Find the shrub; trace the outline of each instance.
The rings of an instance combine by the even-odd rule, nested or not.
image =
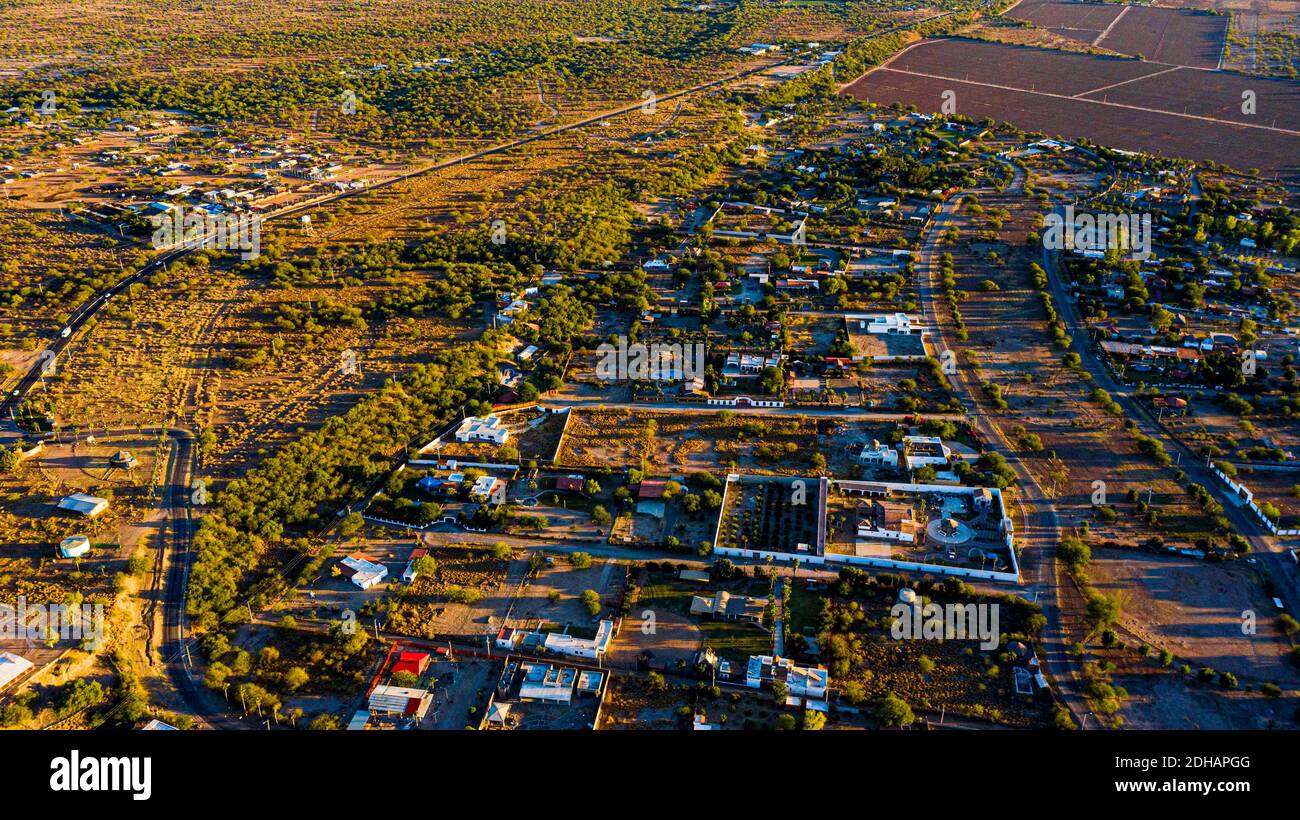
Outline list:
[[[877,707],[877,716],[885,726],[904,726],[912,724],[916,719],[908,703],[891,693],[881,699]]]
[[[1065,536],[1061,540],[1057,550],[1058,557],[1072,570],[1079,570],[1087,566],[1091,558],[1090,547],[1080,539],[1074,536]]]

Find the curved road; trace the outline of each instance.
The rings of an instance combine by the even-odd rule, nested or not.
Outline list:
[[[1001,453],[1017,475],[1022,524],[1020,562],[1021,579],[1032,584],[1035,601],[1041,606],[1046,622],[1039,643],[1044,665],[1056,682],[1059,696],[1077,723],[1087,729],[1091,711],[1077,686],[1078,664],[1070,652],[1070,645],[1061,623],[1060,584],[1055,555],[1062,528],[1054,505],[986,412],[971,413],[977,429],[994,450]],[[948,202],[963,195],[958,193],[938,205],[918,255],[917,266],[920,313],[932,328],[939,344],[935,347],[954,352],[960,348],[944,342],[944,328],[934,307],[937,297],[934,279],[942,249],[941,238],[955,221],[956,213],[947,209]],[[972,385],[968,369],[959,364],[950,376],[956,394],[971,408],[981,408],[981,392],[978,384]],[[1010,191],[1023,186],[1023,172],[1017,167]],[[1024,502],[1028,502],[1031,512],[1024,509]]]
[[[167,429],[160,432],[173,437],[174,445],[169,463],[164,503],[171,521],[169,542],[161,544],[154,580],[164,588],[164,631],[161,649],[172,682],[190,710],[216,728],[248,728],[220,705],[214,708],[211,695],[194,679],[185,619],[185,600],[191,558],[192,521],[188,480],[193,456],[193,438],[188,431]],[[328,203],[510,150],[559,134],[593,125],[606,119],[641,110],[643,102],[635,103],[477,151],[431,164],[385,180],[367,188],[333,193],[296,203],[266,216],[265,220],[283,218]],[[76,343],[79,333],[115,296],[178,259],[203,247],[202,239],[190,247],[177,247],[160,252],[153,260],[77,308],[72,313],[64,329],[44,350],[57,360]],[[0,418],[11,416],[41,380],[48,356],[42,356],[0,401]],[[715,88],[799,59],[794,54],[786,59],[738,72],[658,97],[660,103]],[[877,32],[862,39],[872,39],[955,14],[947,12]]]
[[[1043,264],[1058,312],[1066,324],[1073,350],[1078,353],[1094,384],[1107,391],[1122,408],[1126,417],[1133,420],[1141,433],[1162,442],[1168,452],[1179,460],[1177,466],[1185,472],[1188,479],[1204,486],[1221,505],[1234,530],[1248,541],[1257,564],[1272,581],[1275,593],[1293,616],[1300,611],[1300,577],[1288,552],[1247,506],[1217,478],[1204,460],[1178,438],[1167,433],[1147,404],[1133,395],[1116,378],[1103,359],[1099,347],[1089,341],[1088,331],[1062,269],[1060,252],[1043,250]],[[1065,209],[1059,205],[1055,211],[1063,218]]]

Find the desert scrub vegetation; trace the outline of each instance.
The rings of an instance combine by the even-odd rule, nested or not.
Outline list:
[[[296,580],[295,572],[313,573],[324,556],[314,555],[309,537],[331,523],[334,509],[359,499],[370,486],[387,474],[412,439],[446,422],[463,404],[486,393],[493,360],[491,343],[464,347],[389,384],[344,413],[282,448],[258,467],[227,485],[199,526],[194,541],[196,556],[189,589],[188,610],[199,628],[210,629],[221,623],[245,594],[253,607],[262,608]],[[283,575],[273,559],[292,559]]]
[[[874,576],[856,569],[843,569],[820,604],[814,628],[832,679],[838,681],[848,702],[860,704],[894,695],[908,704],[983,718],[1016,726],[1045,726],[1050,718],[1047,702],[1014,694],[1012,666],[1046,623],[1039,607],[1014,596],[978,595],[956,579],[911,581],[888,573]],[[1000,646],[984,651],[975,640],[896,640],[892,638],[890,609],[896,602],[900,587],[911,587],[925,602],[998,604]]]

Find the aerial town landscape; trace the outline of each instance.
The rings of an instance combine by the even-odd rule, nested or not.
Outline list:
[[[284,0],[8,0],[0,12],[0,728],[21,730],[356,731],[867,730],[1300,730],[1300,4],[1289,0],[875,0]]]

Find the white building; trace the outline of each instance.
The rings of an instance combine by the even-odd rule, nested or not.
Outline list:
[[[781,356],[777,355],[764,356],[753,354],[732,354],[728,355],[725,361],[722,374],[729,378],[752,377],[760,376],[765,368],[775,368],[781,365]]]
[[[915,541],[921,529],[921,522],[916,518],[914,509],[910,504],[897,502],[886,499],[873,499],[860,509],[857,530],[858,539],[876,539],[893,540],[910,543]]]
[[[509,431],[498,416],[492,415],[485,417],[468,417],[463,420],[454,434],[457,441],[464,442],[487,442],[499,444],[503,444],[509,439]]]
[[[380,685],[373,689],[367,702],[370,714],[398,714],[422,719],[432,704],[432,695],[428,690],[414,688]]]
[[[526,663],[521,666],[524,676],[520,687],[519,696],[521,700],[566,704],[571,702],[574,684],[577,676],[576,670],[570,667],[559,667],[538,663]]]
[[[5,651],[0,651],[0,690],[2,690],[33,667],[33,663],[15,654]]]
[[[103,498],[92,496],[80,492],[70,494],[59,501],[56,508],[77,514],[87,518],[94,518],[108,509],[109,501]]]
[[[909,315],[900,312],[888,314],[849,314],[844,317],[852,329],[855,323],[857,330],[873,334],[910,334],[914,332],[919,332],[920,328]]]
[[[604,656],[613,637],[614,625],[611,620],[600,620],[595,638],[585,639],[559,633],[548,633],[543,644],[547,651],[576,657],[599,658]]]
[[[750,656],[746,671],[746,687],[758,689],[765,683],[782,682],[786,687],[790,696],[824,699],[829,681],[829,673],[825,668],[796,666],[792,659],[769,656]]]
[[[79,558],[84,556],[90,552],[91,544],[88,537],[84,535],[79,534],[70,536],[62,540],[59,546],[59,552],[62,558]]]
[[[504,480],[491,476],[485,475],[478,478],[472,486],[470,492],[470,497],[482,496],[488,504],[499,505],[505,502],[507,485]]]
[[[157,719],[152,719],[141,729],[144,731],[160,731],[177,730],[176,727]]]
[[[514,651],[520,644],[527,633],[523,630],[507,627],[503,627],[498,633],[494,642],[496,648],[508,651]]]
[[[883,445],[877,440],[872,440],[870,446],[864,448],[859,456],[860,463],[866,466],[897,468],[899,463],[899,455],[896,449],[887,445]]]
[[[917,436],[905,436],[903,440],[903,455],[907,469],[915,469],[929,465],[948,466],[952,453],[951,448],[944,444],[940,437]]]
[[[360,554],[354,554],[346,557],[340,561],[340,570],[342,574],[363,590],[368,589],[383,581],[388,575],[388,569],[381,564],[370,561]]]

